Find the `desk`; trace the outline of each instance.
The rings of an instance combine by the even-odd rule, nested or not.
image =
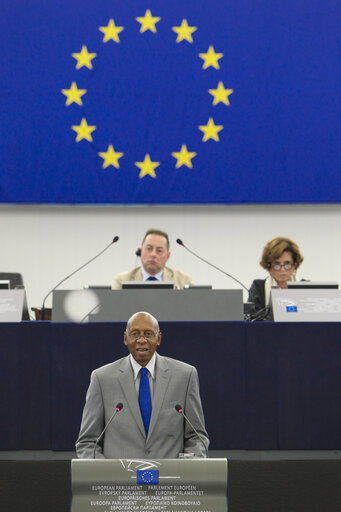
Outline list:
[[[341,464],[339,460],[273,461],[243,461],[233,460],[228,462],[228,512],[278,512],[282,511],[299,512],[341,512],[341,492],[340,488]],[[53,512],[70,512],[70,460],[41,461],[33,460],[18,461],[0,461],[1,493],[1,503],[3,511],[28,512],[46,511]]]
[[[76,322],[81,323],[85,321],[94,322],[125,322],[137,311],[149,311],[159,322],[175,321],[181,322],[214,321],[243,321],[243,303],[242,290],[230,290],[192,289],[177,290],[171,289],[137,289],[133,291],[128,289],[115,290],[87,289],[85,290],[54,290],[53,295],[52,322]]]
[[[159,352],[195,365],[199,372],[201,392],[207,427],[211,440],[211,449],[333,450],[341,447],[341,324],[277,323],[211,322],[164,322],[160,324],[164,336]],[[73,450],[78,432],[91,370],[127,354],[123,342],[124,323],[68,324],[55,324],[47,322],[24,322],[19,324],[0,324],[0,337],[1,357],[0,366],[1,384],[0,389],[3,418],[0,424],[0,450]]]

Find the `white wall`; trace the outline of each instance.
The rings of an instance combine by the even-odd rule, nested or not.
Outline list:
[[[214,288],[238,288],[236,283],[193,257],[174,241],[179,237],[194,251],[239,279],[249,287],[253,279],[264,277],[266,272],[258,264],[264,243],[276,235],[289,236],[298,243],[305,258],[299,273],[300,277],[315,280],[332,280],[341,281],[341,242],[339,236],[341,221],[341,205],[286,205],[216,206],[124,207],[90,206],[0,206],[0,227],[2,236],[1,271],[21,272],[24,276],[29,306],[40,306],[45,295],[55,284],[105,247],[116,234],[121,239],[98,259],[69,280],[62,288],[82,288],[84,284],[109,284],[116,273],[133,268],[138,262],[134,253],[147,229],[153,227],[167,231],[170,237],[172,252],[169,265],[190,273],[197,284],[212,284]],[[46,305],[51,306],[51,298]]]

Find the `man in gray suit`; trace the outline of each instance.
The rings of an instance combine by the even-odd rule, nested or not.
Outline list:
[[[141,258],[141,266],[120,274],[116,275],[112,284],[112,289],[122,289],[122,281],[162,280],[174,282],[174,288],[183,289],[185,285],[193,284],[191,276],[187,273],[165,266],[170,256],[169,245],[169,238],[167,233],[159,230],[151,229],[146,232],[142,243],[142,247],[138,249],[137,253]]]
[[[158,355],[156,351],[161,341],[161,333],[156,319],[147,312],[138,312],[129,319],[124,336],[124,343],[128,348],[130,355],[93,371],[86,399],[79,436],[76,443],[77,454],[79,458],[153,458],[177,458],[180,453],[191,453],[199,457],[206,457],[209,443],[208,435],[205,429],[203,412],[199,392],[198,374],[194,367],[176,360]],[[179,404],[183,409],[189,422],[175,409]],[[117,403],[121,410],[112,418]],[[145,405],[149,400],[149,415]],[[101,436],[106,425],[105,433]]]

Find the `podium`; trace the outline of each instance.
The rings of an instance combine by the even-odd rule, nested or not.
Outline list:
[[[178,459],[156,459],[152,460],[136,459],[90,459],[72,460],[71,466],[72,480],[72,501],[71,512],[122,512],[126,511],[145,512],[161,511],[184,512],[190,511],[203,512],[227,512],[227,460],[223,458],[216,459],[182,458]]]

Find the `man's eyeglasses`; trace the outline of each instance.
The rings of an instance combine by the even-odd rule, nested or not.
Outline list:
[[[294,263],[291,263],[287,262],[283,264],[279,263],[275,263],[271,264],[271,268],[276,271],[280,271],[282,268],[287,271],[292,269],[294,267]]]
[[[142,337],[147,340],[149,340],[154,338],[158,335],[151,331],[146,331],[142,333],[137,331],[133,331],[133,332],[127,334],[128,337],[133,340],[136,340]]]

